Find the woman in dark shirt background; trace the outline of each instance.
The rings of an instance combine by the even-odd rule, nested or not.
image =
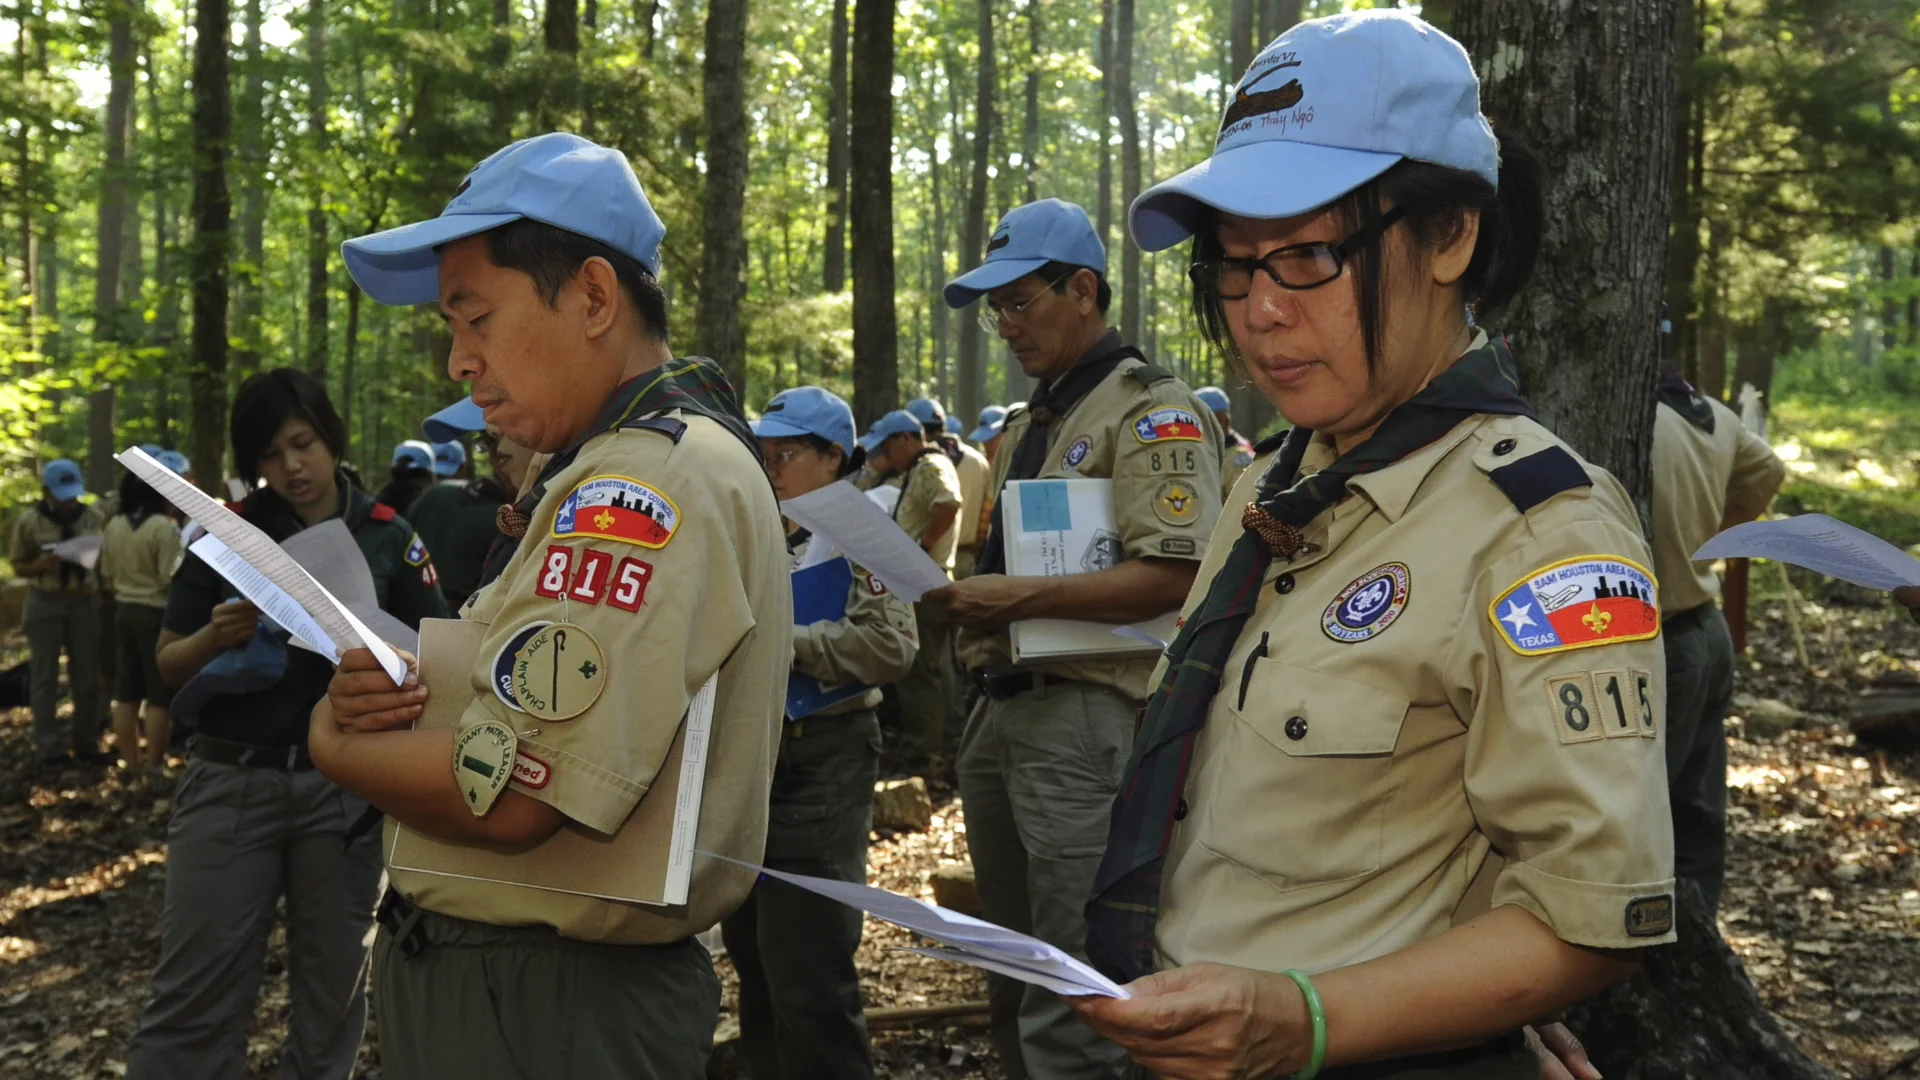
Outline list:
[[[171,582],[158,650],[160,673],[181,691],[175,711],[194,726],[189,765],[172,802],[161,956],[151,998],[129,1051],[129,1078],[246,1076],[246,1046],[278,900],[285,898],[291,1015],[279,1073],[289,1079],[350,1076],[364,1029],[367,946],[383,875],[377,832],[344,844],[343,837],[366,805],[313,770],[304,745],[309,715],[333,673],[329,661],[288,644],[286,633],[268,624],[198,557],[188,552]],[[424,547],[405,520],[355,487],[342,468],[346,430],[320,383],[299,370],[279,369],[250,377],[235,395],[229,424],[235,472],[250,483],[266,481],[233,509],[277,541],[333,518],[343,519],[370,566],[382,608],[410,625],[448,614]]]

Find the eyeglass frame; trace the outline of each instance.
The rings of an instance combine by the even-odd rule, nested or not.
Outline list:
[[[1319,288],[1341,277],[1352,254],[1362,245],[1370,242],[1406,216],[1404,208],[1395,205],[1374,221],[1335,243],[1321,241],[1281,246],[1254,257],[1231,257],[1222,255],[1209,260],[1197,260],[1189,264],[1187,277],[1193,284],[1221,301],[1241,301],[1250,297],[1255,273],[1262,270],[1278,287],[1296,292]],[[1331,275],[1309,284],[1297,285],[1282,280],[1271,261],[1277,256],[1322,249],[1333,259],[1334,269]],[[1248,291],[1235,296],[1229,296],[1199,280],[1199,276],[1209,265],[1223,269],[1230,266],[1245,268],[1249,276]],[[1213,277],[1217,284],[1220,274],[1216,269]]]
[[[1027,309],[1081,270],[1088,268],[1076,266],[1047,284],[1038,292],[1019,304],[997,309],[983,298],[976,315],[976,322],[986,333],[998,333],[1001,326],[1009,324],[1018,325],[1023,323]]]

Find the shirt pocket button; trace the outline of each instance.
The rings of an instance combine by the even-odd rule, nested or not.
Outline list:
[[[1289,739],[1297,742],[1304,739],[1308,732],[1308,722],[1304,717],[1295,715],[1286,721],[1284,727],[1284,732]]]
[[[1275,580],[1274,585],[1275,592],[1280,595],[1290,594],[1295,588],[1295,580],[1292,574],[1284,574]]]

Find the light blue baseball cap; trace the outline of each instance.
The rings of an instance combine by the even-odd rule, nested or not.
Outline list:
[[[884,415],[872,425],[867,435],[859,439],[859,444],[870,453],[877,449],[881,443],[896,435],[912,433],[921,436],[924,432],[922,423],[908,411],[901,409],[892,411]]]
[[[86,490],[84,478],[79,466],[71,459],[61,458],[48,462],[41,474],[41,481],[54,501],[64,502],[79,498]]]
[[[160,444],[150,442],[148,443],[139,444],[138,448],[152,457],[159,459],[166,451]]]
[[[428,439],[436,444],[454,441],[466,434],[485,430],[484,410],[469,397],[437,411],[423,422],[422,427]]]
[[[191,470],[190,461],[186,455],[180,451],[163,449],[157,454],[153,456],[170,470],[181,476],[186,476]]]
[[[624,154],[573,134],[550,133],[512,143],[485,159],[469,173],[439,217],[345,241],[342,256],[354,280],[377,302],[397,306],[433,303],[439,299],[439,247],[525,218],[540,221],[601,242],[633,258],[657,276],[665,226],[650,204]]]
[[[992,234],[983,264],[945,285],[944,298],[951,308],[962,308],[978,300],[984,294],[1017,280],[1054,261],[1087,268],[1104,275],[1107,267],[1107,252],[1086,211],[1081,206],[1051,198],[1015,207],[1004,216]]]
[[[982,410],[978,419],[978,427],[966,437],[971,441],[983,443],[991,439],[1003,430],[1008,409],[998,405],[988,405]]]
[[[433,444],[432,452],[434,473],[443,478],[450,477],[456,474],[467,462],[467,454],[463,445],[457,441],[441,441]]]
[[[1161,251],[1191,236],[1204,208],[1260,219],[1286,218],[1325,206],[1409,158],[1473,173],[1498,186],[1498,143],[1480,107],[1479,83],[1467,53],[1458,42],[1420,18],[1395,10],[1365,10],[1301,22],[1278,38],[1256,57],[1241,80],[1223,116],[1213,157],[1145,191],[1130,207],[1131,235],[1145,251]]]
[[[761,418],[750,425],[758,438],[793,438],[816,436],[837,445],[851,459],[856,443],[856,426],[851,409],[843,399],[821,387],[803,386],[781,392],[768,402]]]
[[[959,420],[957,416],[948,415],[945,420],[945,430],[948,435],[960,436],[964,434],[966,429],[963,423]]]
[[[1231,400],[1223,388],[1216,386],[1204,386],[1194,391],[1196,397],[1212,412],[1217,414],[1231,412]]]
[[[904,409],[924,426],[928,426],[938,424],[944,426],[946,419],[946,412],[939,402],[931,398],[924,397],[911,400]]]
[[[391,464],[397,466],[405,464],[409,469],[433,470],[433,452],[429,444],[416,440],[406,440],[394,448]]]

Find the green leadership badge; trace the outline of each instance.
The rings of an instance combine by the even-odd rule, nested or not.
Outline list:
[[[513,688],[514,698],[527,713],[548,721],[564,721],[580,715],[594,704],[606,682],[604,653],[594,637],[578,624],[556,623],[539,629],[515,655]]]
[[[453,755],[454,775],[471,811],[476,817],[485,815],[510,778],[517,746],[517,736],[512,728],[498,721],[486,721],[458,732]]]

